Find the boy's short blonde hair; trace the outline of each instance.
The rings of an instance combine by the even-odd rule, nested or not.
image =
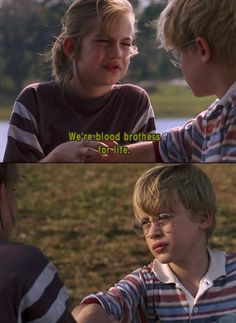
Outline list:
[[[135,17],[132,6],[128,0],[74,0],[70,6],[62,19],[62,28],[61,33],[57,38],[51,50],[50,58],[52,62],[52,75],[60,84],[64,85],[68,84],[73,75],[72,61],[65,55],[63,47],[64,40],[66,37],[70,37],[74,39],[76,49],[75,50],[75,56],[79,57],[82,42],[86,35],[92,31],[96,26],[96,24],[100,22],[101,26],[101,32],[105,34],[120,14],[129,14],[133,19],[134,32],[133,36],[135,39],[136,29],[136,24]],[[132,46],[131,56],[135,56],[138,52],[136,47]]]
[[[216,58],[220,61],[230,66],[236,64],[236,44],[235,40],[236,30],[236,0],[169,0],[168,4],[161,14],[157,24],[157,37],[161,44],[165,49],[178,48],[200,36],[204,37],[208,42]]]
[[[201,214],[210,212],[212,216],[212,224],[206,231],[208,239],[214,230],[216,222],[216,202],[215,191],[212,183],[205,173],[199,168],[191,164],[180,164],[178,165],[174,165],[158,166],[144,172],[138,180],[135,186],[133,198],[133,202],[135,217],[138,219],[142,218],[143,214],[154,216],[162,212],[174,212],[176,198],[181,202],[186,209],[190,211],[194,221]]]

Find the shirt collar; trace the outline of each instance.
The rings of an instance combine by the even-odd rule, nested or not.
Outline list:
[[[220,105],[224,106],[227,102],[229,98],[236,90],[236,82],[234,82],[223,97],[216,103],[219,105]]]
[[[213,281],[218,278],[226,275],[226,271],[225,267],[226,261],[225,253],[223,252],[217,251],[213,251],[209,249],[208,250],[209,255],[210,259],[210,262],[208,271],[205,276],[205,278],[211,281]],[[152,270],[156,276],[162,283],[167,284],[174,283],[178,285],[179,281],[177,277],[173,272],[169,266],[168,264],[164,264],[160,263],[156,258],[153,263],[153,267]]]

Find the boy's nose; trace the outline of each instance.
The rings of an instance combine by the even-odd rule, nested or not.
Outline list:
[[[148,237],[151,238],[155,238],[156,236],[160,236],[162,235],[162,231],[160,225],[156,222],[152,222],[150,225],[149,230],[147,234]]]

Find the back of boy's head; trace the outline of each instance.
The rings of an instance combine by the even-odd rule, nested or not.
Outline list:
[[[133,203],[135,216],[138,220],[145,214],[153,216],[163,212],[174,212],[176,199],[188,210],[189,210],[194,221],[196,219],[202,214],[210,213],[212,216],[212,224],[206,231],[207,237],[209,238],[214,230],[216,222],[216,202],[215,191],[212,183],[205,173],[199,168],[192,164],[181,164],[175,165],[157,166],[143,173],[138,180],[135,186],[133,198]]]
[[[96,26],[97,21],[101,23],[102,33],[106,33],[109,29],[111,25],[119,15],[123,13],[128,14],[133,18],[134,26],[134,37],[136,32],[135,25],[135,18],[132,6],[128,0],[75,0],[70,6],[62,19],[62,28],[60,36],[57,39],[51,51],[51,58],[53,71],[52,72],[54,78],[62,84],[66,84],[73,77],[73,71],[71,62],[65,54],[63,48],[63,44],[65,37],[72,37],[75,42],[75,56],[78,57],[80,52],[81,44],[86,35],[92,31]],[[133,55],[137,54],[137,49],[133,45]]]
[[[200,36],[204,37],[208,42],[215,56],[219,61],[229,65],[236,65],[236,44],[235,40],[236,30],[236,0],[169,0],[168,4],[160,16],[157,26],[157,37],[161,44],[165,49],[178,48]]]

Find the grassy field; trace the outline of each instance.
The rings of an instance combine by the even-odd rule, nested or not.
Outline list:
[[[150,98],[157,118],[160,117],[169,117],[173,118],[178,117],[178,118],[185,117],[191,117],[195,116],[200,112],[206,109],[211,102],[217,98],[213,97],[208,97],[198,98],[194,96],[192,92],[188,86],[180,85],[176,85],[171,83],[163,82],[157,83],[157,91],[150,94]]]
[[[17,230],[14,235],[14,239],[38,246],[55,264],[70,293],[70,306],[74,307],[86,294],[102,289],[106,289],[123,276],[138,267],[146,264],[153,259],[143,241],[133,233],[131,226],[132,214],[132,196],[134,184],[141,173],[145,170],[151,168],[153,164],[76,164],[19,164],[21,176],[17,188],[18,205]],[[218,230],[210,245],[222,250],[233,251],[236,247],[236,204],[235,200],[236,164],[206,164],[200,166],[212,179],[216,188],[218,203]]]
[[[169,117],[173,118],[178,117],[178,118],[185,117],[192,117],[196,115],[201,111],[207,108],[210,102],[212,102],[214,98],[210,97],[204,98],[195,98],[190,89],[186,86],[179,85],[175,85],[169,82],[157,82],[157,90],[151,93],[150,92],[150,96],[153,108],[157,117]],[[12,109],[10,106],[6,107],[0,107],[0,120],[8,120]]]
[[[7,107],[3,106],[5,107],[0,107],[0,120],[9,120],[12,108],[12,107],[7,106],[9,107]]]

